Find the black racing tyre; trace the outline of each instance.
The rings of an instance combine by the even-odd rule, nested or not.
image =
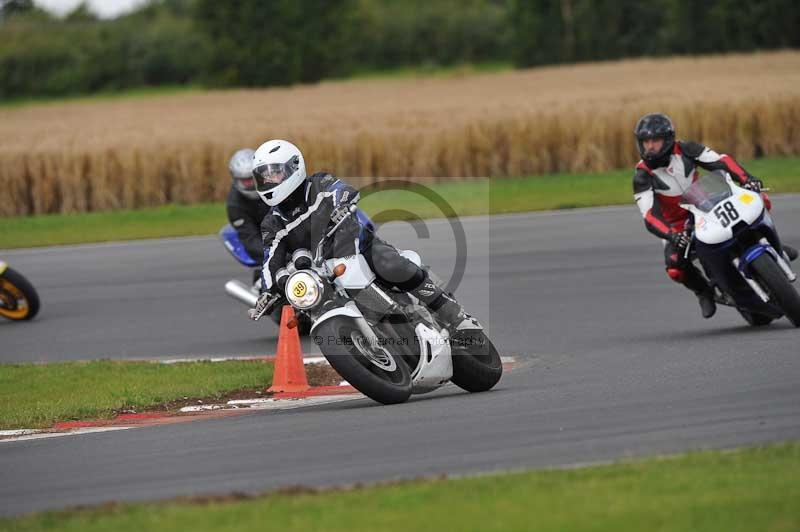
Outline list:
[[[314,332],[314,339],[325,357],[334,369],[355,388],[371,399],[383,404],[394,404],[406,402],[411,395],[412,385],[411,374],[401,355],[393,353],[389,346],[382,346],[383,350],[377,352],[371,351],[370,347],[358,343],[364,337],[358,326],[351,317],[337,316],[324,321]],[[373,354],[368,357],[367,352]]]
[[[785,315],[795,327],[800,327],[800,296],[791,284],[781,269],[771,256],[765,253],[756,259],[751,263],[751,267],[769,294],[774,303],[782,309]]]
[[[24,321],[33,319],[38,313],[40,306],[40,301],[37,292],[26,278],[11,268],[7,268],[0,276],[0,316],[16,321]]]
[[[769,325],[774,319],[765,315],[754,313],[744,310],[738,308],[738,311],[748,324],[754,327],[759,327]]]
[[[480,392],[487,391],[494,387],[502,376],[503,368],[500,356],[492,342],[483,331],[472,331],[468,330],[455,334],[451,341],[454,374],[451,381],[463,389],[470,392]]]

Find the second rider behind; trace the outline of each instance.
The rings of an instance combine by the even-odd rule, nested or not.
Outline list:
[[[350,205],[359,201],[359,193],[355,188],[328,173],[316,173],[307,177],[303,155],[295,145],[283,140],[271,140],[261,145],[255,152],[252,165],[256,189],[264,202],[272,208],[262,224],[264,259],[262,281],[265,292],[259,299],[254,315],[268,304],[271,294],[282,294],[288,275],[284,267],[294,251],[301,249],[314,250],[331,223],[340,220]],[[325,250],[325,258],[337,258],[362,253],[370,267],[378,278],[402,291],[412,293],[453,332],[466,319],[473,320],[463,310],[460,304],[433,282],[424,270],[400,254],[398,250],[378,237],[351,216],[334,236],[333,245]]]
[[[240,149],[234,153],[229,162],[229,167],[232,183],[226,202],[227,215],[231,226],[235,229],[240,240],[250,257],[260,262],[263,257],[263,249],[261,229],[261,224],[270,209],[261,199],[255,187],[255,181],[252,171],[252,165],[254,150],[250,149]],[[254,270],[253,283],[257,280],[260,274],[260,270]]]

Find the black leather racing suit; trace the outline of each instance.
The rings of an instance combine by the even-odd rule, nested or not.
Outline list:
[[[261,229],[261,223],[271,208],[258,197],[253,199],[247,197],[232,185],[226,200],[227,215],[230,223],[237,232],[240,240],[251,257],[260,262],[263,260],[263,247]]]
[[[329,226],[333,210],[341,205],[358,202],[359,192],[353,187],[330,174],[318,173],[311,176],[278,206],[272,208],[269,214],[262,222],[264,261],[262,272],[262,283],[265,290],[281,291],[275,284],[276,274],[284,266],[295,250],[304,248],[313,253]],[[359,223],[356,217],[350,217],[337,232],[324,251],[325,258],[342,257],[362,253],[370,267],[379,279],[403,291],[411,291],[432,310],[436,310],[452,299],[430,280],[424,270],[400,254],[397,249],[376,236],[373,232]]]

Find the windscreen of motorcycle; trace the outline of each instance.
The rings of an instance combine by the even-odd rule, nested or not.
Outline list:
[[[726,180],[725,172],[719,171],[713,171],[694,182],[682,195],[682,203],[693,205],[702,211],[707,213],[711,211],[716,205],[732,195],[732,191]]]
[[[735,227],[745,224],[749,226],[766,217],[763,201],[757,193],[738,187],[730,181],[710,174],[694,184],[683,196],[685,201],[684,205],[689,205],[696,209],[695,216],[695,237],[700,241],[706,244],[719,244],[732,239],[734,235],[733,231]]]

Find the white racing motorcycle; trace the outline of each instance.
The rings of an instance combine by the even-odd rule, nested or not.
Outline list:
[[[488,391],[501,379],[503,369],[499,354],[476,320],[462,323],[451,339],[446,328],[421,304],[411,295],[383,285],[369,267],[363,255],[359,254],[347,257],[324,260],[323,247],[347,218],[357,211],[352,205],[345,216],[321,239],[313,256],[305,249],[295,251],[286,267],[279,272],[276,282],[285,284],[286,301],[302,316],[307,316],[312,320],[311,335],[332,367],[355,388],[377,402],[391,404],[404,402],[413,394],[427,393],[441,387],[449,381],[470,392]],[[254,319],[269,313],[284,299],[276,295]],[[419,254],[407,250],[400,253],[422,267]]]
[[[682,195],[681,206],[692,213],[694,220],[694,234],[691,246],[686,253],[701,264],[715,292],[715,298],[718,303],[734,307],[751,326],[763,326],[785,315],[796,327],[800,327],[800,297],[791,283],[797,279],[790,265],[790,257],[782,245],[772,218],[759,193],[738,186],[725,171],[714,171],[700,178]]]

